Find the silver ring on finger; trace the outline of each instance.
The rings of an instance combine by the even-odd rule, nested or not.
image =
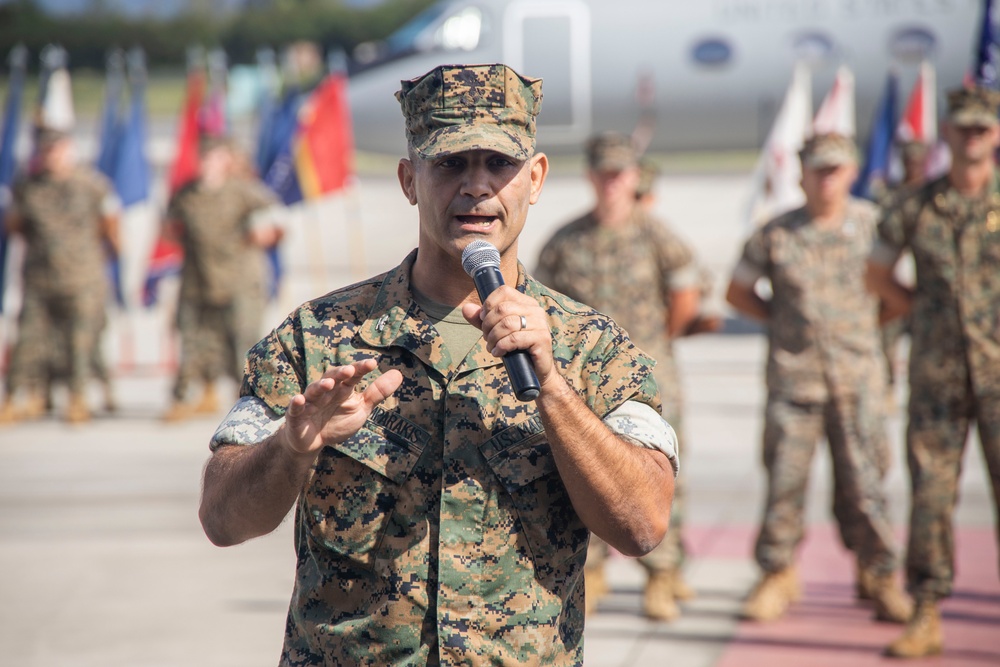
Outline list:
[[[527,320],[525,316],[524,315],[520,315],[520,329],[523,330],[527,328]]]

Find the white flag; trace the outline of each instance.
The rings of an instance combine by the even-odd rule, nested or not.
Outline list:
[[[772,126],[753,172],[754,185],[749,214],[750,226],[757,226],[775,216],[800,206],[804,203],[804,195],[801,189],[801,169],[798,153],[809,133],[812,121],[811,82],[810,72],[806,63],[797,63],[781,107]]]
[[[71,132],[75,123],[70,76],[65,68],[60,67],[52,71],[48,79],[40,115],[40,125],[48,128]]]
[[[832,87],[820,106],[813,123],[814,134],[823,134],[834,133],[853,138],[856,134],[855,83],[853,73],[845,66],[841,66],[838,70]]]

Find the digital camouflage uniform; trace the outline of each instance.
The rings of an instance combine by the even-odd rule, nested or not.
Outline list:
[[[774,293],[769,303],[768,333],[769,347],[766,374],[768,392],[763,439],[763,461],[768,474],[768,489],[764,516],[755,547],[756,561],[765,572],[779,572],[792,565],[795,550],[804,535],[804,504],[809,472],[817,441],[825,435],[829,443],[834,471],[834,512],[845,547],[855,552],[860,567],[879,576],[892,574],[896,566],[894,542],[881,482],[888,464],[884,413],[885,382],[877,319],[878,301],[864,287],[865,264],[873,243],[878,208],[867,202],[850,199],[840,228],[817,227],[804,207],[782,215],[756,231],[747,242],[732,280],[750,287],[761,277],[769,278]]]
[[[540,282],[611,317],[628,332],[630,339],[657,362],[654,373],[663,401],[663,416],[674,428],[681,442],[682,393],[680,379],[668,331],[669,303],[671,291],[698,287],[700,278],[690,250],[680,238],[660,222],[651,218],[636,206],[631,223],[615,229],[601,227],[591,212],[559,229],[541,250],[534,276]],[[650,570],[674,569],[682,564],[684,556],[681,533],[683,490],[676,481],[668,535],[657,548],[638,560]],[[607,545],[596,537],[591,544],[591,564],[599,563],[606,556]]]
[[[911,333],[909,421],[907,433],[907,452],[913,492],[907,560],[907,576],[910,590],[918,600],[935,600],[951,594],[954,571],[953,513],[957,497],[962,457],[972,420],[976,422],[993,489],[996,506],[1000,510],[1000,296],[1000,184],[995,180],[981,198],[966,198],[959,194],[945,177],[929,183],[901,201],[887,213],[878,228],[878,242],[871,259],[891,267],[906,248],[914,255],[916,282],[910,320]]]
[[[261,331],[261,316],[266,299],[265,284],[265,259],[261,249],[251,244],[248,237],[254,212],[275,205],[277,200],[263,185],[248,179],[230,178],[218,189],[207,189],[195,181],[180,190],[171,200],[167,213],[168,219],[180,225],[184,257],[176,322],[181,336],[181,359],[173,393],[176,401],[184,401],[192,380],[212,381],[224,373],[238,380],[242,375],[244,354],[259,338]]]
[[[43,173],[28,175],[15,185],[13,197],[15,215],[19,216],[27,248],[23,268],[23,302],[19,318],[18,339],[13,351],[7,381],[8,397],[23,389],[42,392],[51,376],[53,359],[61,358],[65,364],[71,393],[80,396],[85,390],[96,348],[106,321],[107,280],[105,266],[107,256],[102,231],[102,220],[106,215],[115,214],[120,206],[109,182],[99,173],[86,167],[78,167],[66,178],[55,178]],[[61,352],[53,356],[53,348]]]
[[[426,313],[414,301],[408,281],[415,253],[390,273],[331,293],[303,306],[249,352],[241,395],[261,400],[272,412],[282,416],[290,399],[330,368],[374,357],[380,369],[360,382],[360,391],[380,372],[396,369],[404,375],[402,386],[374,410],[362,430],[344,442],[323,448],[295,514],[296,582],[289,612],[282,665],[499,664],[576,665],[582,664],[584,613],[583,569],[589,532],[573,508],[556,466],[535,403],[516,400],[501,360],[490,354],[481,338],[463,360],[452,359]],[[610,319],[533,281],[520,266],[517,288],[540,302],[547,314],[557,369],[598,417],[603,417],[629,400],[660,408],[650,359]],[[260,441],[266,434],[251,426],[248,432],[214,439],[213,446]]]

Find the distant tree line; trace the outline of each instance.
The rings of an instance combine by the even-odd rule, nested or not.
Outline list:
[[[16,44],[24,44],[32,54],[38,54],[46,44],[58,43],[68,50],[71,68],[103,69],[110,49],[140,46],[145,50],[150,69],[181,69],[185,66],[188,48],[192,46],[222,47],[232,63],[252,63],[259,48],[266,47],[280,48],[299,39],[315,41],[326,50],[341,48],[349,54],[360,43],[384,38],[436,0],[390,0],[374,8],[360,9],[345,7],[335,0],[278,0],[249,3],[250,7],[238,12],[217,15],[206,6],[212,3],[192,3],[192,8],[173,17],[130,17],[105,10],[100,0],[93,2],[92,11],[73,15],[49,15],[32,0],[14,0],[0,6],[0,58],[4,58]]]

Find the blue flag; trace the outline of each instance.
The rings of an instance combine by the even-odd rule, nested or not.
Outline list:
[[[874,116],[868,139],[864,163],[857,179],[852,188],[852,195],[873,200],[877,197],[880,188],[884,188],[888,181],[891,153],[897,122],[897,109],[898,81],[895,72],[889,72],[879,106]]]
[[[293,148],[298,128],[298,118],[300,109],[308,95],[299,91],[292,91],[287,93],[281,103],[272,109],[270,117],[265,124],[266,134],[261,136],[258,154],[260,172],[266,184],[288,205],[301,201],[303,196],[295,170]]]
[[[980,28],[978,45],[976,50],[973,76],[977,84],[983,86],[996,89],[1000,80],[1000,46],[997,42],[996,14],[993,0],[983,0],[982,22]]]
[[[19,131],[27,54],[26,47],[19,45],[13,49],[10,55],[10,77],[2,128],[0,128],[0,221],[2,221],[11,197],[11,189],[16,168],[15,147]],[[7,240],[3,225],[0,223],[0,312],[3,312],[3,297],[5,289],[6,259],[7,255]]]
[[[149,167],[145,152],[146,132],[145,84],[141,81],[136,81],[132,85],[129,114],[122,128],[117,148],[117,157],[112,176],[115,188],[125,207],[147,200],[149,193]]]
[[[105,100],[100,123],[101,132],[100,144],[95,167],[109,178],[113,178],[114,169],[120,132],[120,109],[124,79],[124,58],[120,51],[115,50],[108,58],[107,66]]]

